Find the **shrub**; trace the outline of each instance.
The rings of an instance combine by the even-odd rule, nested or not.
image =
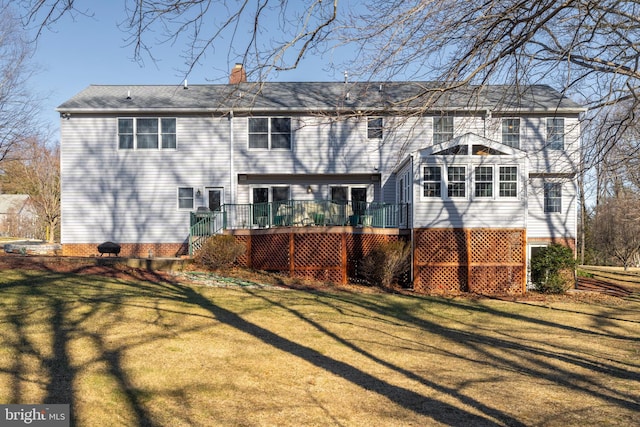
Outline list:
[[[394,281],[409,270],[410,265],[411,245],[407,242],[399,241],[384,243],[375,248],[362,260],[361,269],[363,275],[369,283],[387,288],[391,287]]]
[[[196,253],[194,258],[196,263],[211,269],[218,269],[231,266],[237,259],[237,258],[245,253],[246,249],[245,245],[236,241],[234,237],[230,235],[215,235],[208,238],[203,245],[200,250]]]
[[[575,263],[572,250],[564,245],[553,244],[538,251],[531,259],[531,275],[532,281],[535,285],[537,290],[544,293],[563,293],[573,285],[573,270]]]

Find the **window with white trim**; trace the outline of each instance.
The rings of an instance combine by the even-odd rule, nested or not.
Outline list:
[[[146,118],[118,118],[118,148],[121,150],[147,150],[170,149],[176,149],[177,144],[176,129],[176,118]]]
[[[368,117],[367,120],[367,139],[383,139],[383,121],[382,117]]]
[[[178,209],[183,210],[194,210],[194,187],[178,187]]]
[[[425,166],[423,169],[423,197],[441,197],[442,175],[440,166]]]
[[[547,118],[546,129],[547,127],[547,148],[555,150],[564,150],[564,118]]]
[[[520,148],[520,118],[502,118],[502,144],[515,148]]]
[[[451,166],[447,168],[447,196],[450,198],[466,198],[466,166]]]
[[[475,169],[474,184],[475,188],[474,192],[474,196],[480,198],[493,198],[493,179],[494,179],[492,166],[476,166]]]
[[[517,191],[518,169],[516,166],[499,166],[499,197],[506,198],[517,198]]]
[[[252,118],[248,118],[248,140],[249,148],[254,149],[291,149],[291,118],[283,117],[274,117],[268,118],[264,117]]]
[[[433,144],[436,145],[453,139],[454,129],[454,122],[453,117],[433,117]]]
[[[544,213],[554,213],[561,212],[562,187],[561,183],[544,183]]]

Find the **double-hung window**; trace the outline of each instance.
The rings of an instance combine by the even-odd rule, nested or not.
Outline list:
[[[515,166],[499,166],[499,197],[506,198],[513,198],[517,197],[517,190],[518,168]]]
[[[493,197],[493,166],[477,166],[475,169],[475,186],[474,197],[489,198]]]
[[[544,183],[544,213],[552,213],[561,212],[562,187],[561,183]]]
[[[267,118],[261,117],[259,118],[248,118],[248,132],[249,148],[256,149],[291,149],[291,118],[275,117]]]
[[[502,144],[515,148],[520,148],[520,118],[503,118],[502,121]]]
[[[564,118],[547,118],[547,122],[546,126],[547,130],[547,145],[549,149],[558,150],[564,150]]]
[[[383,119],[380,117],[369,117],[367,120],[367,139],[383,139]]]
[[[433,141],[434,145],[440,144],[447,141],[451,140],[453,138],[454,130],[454,124],[453,117],[433,117]]]
[[[466,166],[451,166],[447,168],[447,196],[450,198],[466,198]]]
[[[183,210],[194,210],[194,187],[178,187],[178,209]]]
[[[122,150],[130,150],[137,149],[141,150],[176,149],[176,118],[118,118],[118,148]]]
[[[441,166],[425,166],[423,170],[423,197],[441,197],[441,189],[442,181]]]

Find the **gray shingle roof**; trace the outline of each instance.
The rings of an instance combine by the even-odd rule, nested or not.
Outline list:
[[[265,112],[288,111],[294,112],[349,111],[421,110],[428,104],[430,111],[473,110],[513,111],[555,111],[569,113],[578,113],[585,110],[547,85],[537,85],[515,88],[511,86],[466,86],[442,93],[440,84],[425,82],[363,82],[349,83],[327,82],[267,82],[262,83],[244,83],[237,85],[191,85],[186,89],[182,86],[138,85],[91,85],[58,107],[59,112],[140,112],[144,111],[153,112],[226,112],[232,109],[238,112]]]

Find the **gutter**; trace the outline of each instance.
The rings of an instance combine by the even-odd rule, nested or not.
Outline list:
[[[396,109],[390,108],[353,105],[346,108],[327,107],[313,108],[286,107],[258,108],[247,107],[231,109],[236,113],[244,114],[293,113],[305,114],[324,113],[347,113],[363,116],[382,113],[389,114],[404,114],[439,115],[444,112],[475,113],[481,115],[486,114],[486,109],[481,108],[470,110],[463,107],[455,107],[409,108]],[[185,113],[218,114],[223,115],[228,113],[229,109],[211,108],[168,108],[164,107],[154,108],[122,108],[118,107],[100,108],[67,108],[61,106],[55,109],[58,113],[97,114],[149,113],[154,114],[163,113],[168,114]],[[508,108],[493,110],[493,114],[527,113],[538,114],[582,114],[588,109],[571,107],[563,108],[549,108],[531,107],[529,108]]]

